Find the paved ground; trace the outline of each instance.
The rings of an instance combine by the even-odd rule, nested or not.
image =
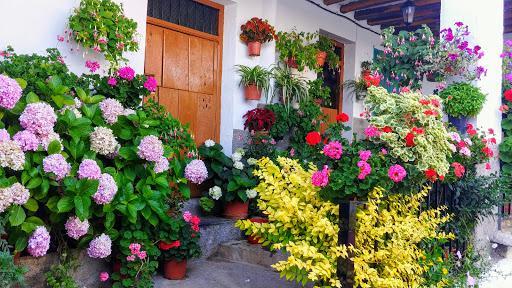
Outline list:
[[[480,288],[508,288],[512,287],[512,259],[503,259],[492,267],[490,272],[484,275],[483,279],[479,280]]]
[[[210,288],[300,288],[304,286],[295,281],[291,282],[279,277],[279,273],[273,270],[251,265],[230,262],[226,262],[211,260],[196,260],[188,263],[186,278],[179,280],[169,280],[165,278],[160,274],[154,278],[154,283],[156,288],[203,288],[201,287]],[[306,287],[313,287],[313,285],[306,285]]]

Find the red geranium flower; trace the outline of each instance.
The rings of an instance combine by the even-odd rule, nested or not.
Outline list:
[[[347,114],[343,113],[339,114],[336,117],[336,121],[346,122],[349,121],[349,116]]]
[[[512,101],[512,89],[505,91],[504,95],[505,97],[508,101]]]
[[[473,125],[471,124],[467,124],[467,128],[469,129],[473,129]]]
[[[488,130],[490,134],[494,134],[494,130],[491,128],[488,129]]]
[[[425,132],[424,129],[420,128],[412,128],[412,133],[421,134],[423,134],[424,136]]]
[[[490,142],[493,144],[496,144],[497,143],[495,138],[493,137],[494,138],[490,138]]]
[[[420,104],[425,105],[425,106],[430,104],[430,101],[426,99],[423,99],[419,100],[419,102]]]
[[[431,101],[432,105],[436,106],[434,107],[439,107],[440,105],[440,104],[439,100],[435,99],[432,99]]]
[[[425,170],[426,177],[430,180],[435,181],[437,179],[437,175],[436,171],[431,168],[426,171]]]
[[[475,129],[474,129],[471,128],[467,130],[467,132],[469,135],[473,136],[478,133],[477,132]]]
[[[415,145],[414,140],[413,142],[414,136],[414,134],[412,133],[408,133],[406,137],[405,138],[406,142],[407,141],[406,145],[408,146],[412,146]]]
[[[493,155],[493,150],[486,146],[486,148],[485,146],[482,150],[487,156],[488,157],[492,157]]]
[[[391,128],[389,126],[385,126],[382,131],[385,133],[392,133],[393,132]]]
[[[313,146],[321,142],[321,137],[319,133],[315,131],[308,133],[307,137],[306,135],[306,140],[308,144],[313,145]]]

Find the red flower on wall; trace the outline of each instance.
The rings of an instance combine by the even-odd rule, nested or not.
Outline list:
[[[321,142],[321,137],[319,133],[315,131],[308,133],[307,137],[306,135],[306,140],[308,144],[313,145],[313,146]]]
[[[336,117],[336,121],[346,122],[349,121],[349,116],[347,114],[343,113],[339,114]]]

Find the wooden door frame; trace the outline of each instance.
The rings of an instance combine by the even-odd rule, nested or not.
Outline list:
[[[343,83],[344,79],[344,43],[334,40],[331,39],[331,43],[336,46],[341,48],[340,51],[341,49],[340,55],[338,55],[340,59],[340,67],[339,76],[337,80],[337,83],[338,87],[340,87],[341,83]],[[338,114],[343,112],[342,107],[343,109],[343,88],[338,89],[336,108],[338,110]]]
[[[214,70],[214,78],[218,75],[218,79],[214,79],[214,94],[215,101],[217,105],[215,113],[216,124],[215,126],[214,141],[219,142],[220,140],[221,105],[221,95],[222,73],[223,38],[224,10],[224,6],[215,2],[208,0],[193,0],[199,3],[218,9],[219,11],[217,27],[217,35],[213,35],[193,29],[182,26],[159,19],[147,16],[146,25],[149,24],[172,30],[200,38],[210,40],[217,43],[217,50],[215,54],[217,55],[217,61],[215,61]]]

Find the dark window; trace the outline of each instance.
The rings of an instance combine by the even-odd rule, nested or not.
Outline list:
[[[148,16],[162,20],[175,24],[196,30],[213,35],[218,35],[218,24],[219,10],[213,7],[191,0],[148,0],[147,16]]]
[[[339,83],[340,76],[340,72],[336,69],[330,69],[327,60],[322,68],[324,72],[318,73],[317,78],[323,77],[324,82],[322,87],[330,87],[330,105],[326,105],[326,103],[322,103],[322,107],[336,109],[338,104],[339,89],[340,81]],[[341,53],[341,47],[335,45],[334,53],[339,56]]]

